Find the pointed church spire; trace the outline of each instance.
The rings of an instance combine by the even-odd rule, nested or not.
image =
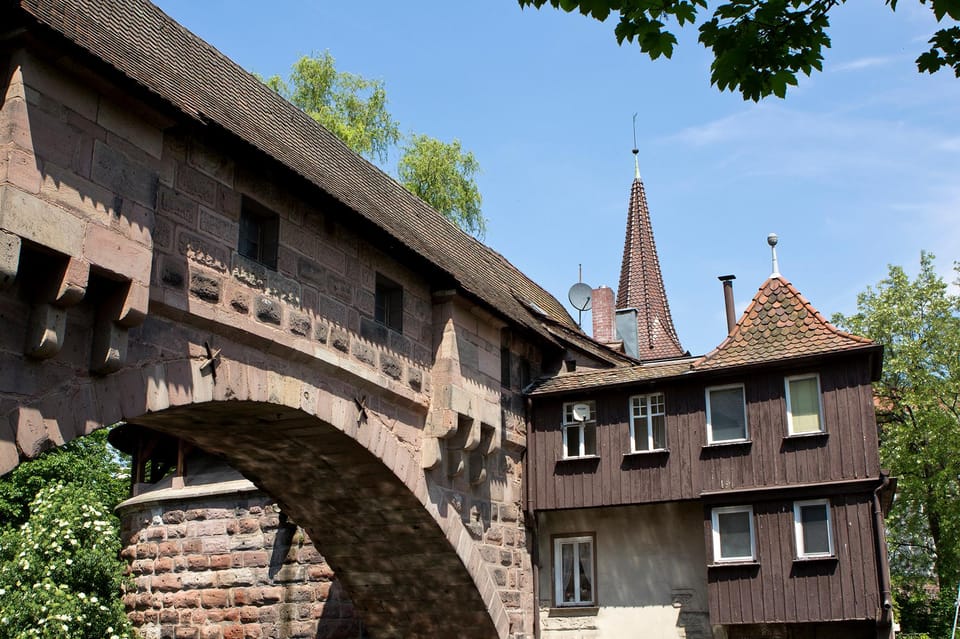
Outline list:
[[[637,310],[637,337],[638,357],[643,360],[660,359],[683,356],[685,352],[680,343],[673,324],[663,283],[644,186],[639,174],[635,151],[636,176],[632,185],[629,205],[622,265],[616,305],[618,310],[632,308]]]

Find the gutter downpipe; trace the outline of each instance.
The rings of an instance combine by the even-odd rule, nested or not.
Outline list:
[[[527,471],[529,464],[523,464],[524,519],[525,526],[530,535],[527,546],[530,550],[532,571],[533,608],[532,612],[533,618],[533,639],[539,639],[540,635],[539,620],[540,616],[539,589],[539,544],[537,532],[538,524],[536,514],[529,509],[530,502],[529,497],[530,485]],[[524,450],[523,455],[527,461],[529,450],[529,432],[532,421],[532,400],[529,396],[524,401],[528,443]]]
[[[881,482],[873,492],[874,537],[876,554],[879,564],[879,584],[881,593],[881,613],[877,625],[892,626],[892,610],[893,606],[891,592],[891,582],[886,545],[884,539],[884,522],[880,500],[880,494],[890,483],[889,475],[881,470],[880,478]],[[881,635],[878,631],[878,636],[891,637],[889,632]]]

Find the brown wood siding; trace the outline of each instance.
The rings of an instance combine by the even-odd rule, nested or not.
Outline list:
[[[592,390],[569,396],[538,398],[534,401],[528,455],[531,468],[529,492],[531,509],[552,509],[656,502],[699,498],[702,492],[827,482],[878,477],[879,473],[876,426],[867,362],[849,358],[831,367],[795,369],[634,389]],[[706,446],[705,387],[743,382],[745,390],[750,444]],[[784,376],[817,371],[820,377],[825,435],[787,438]],[[665,393],[668,452],[629,455],[629,397],[650,392]],[[563,402],[595,400],[597,409],[598,459],[562,460],[561,414]]]
[[[708,597],[712,624],[786,623],[863,619],[876,619],[880,599],[873,537],[872,494],[836,496],[831,499],[831,526],[836,559],[795,561],[793,500],[753,503],[757,564],[748,566],[715,566],[708,568]],[[708,505],[705,509],[704,526],[708,557],[712,557],[711,511]]]

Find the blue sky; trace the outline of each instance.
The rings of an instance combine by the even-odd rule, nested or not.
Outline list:
[[[936,253],[938,269],[951,281],[953,261],[960,259],[960,81],[950,73],[918,75],[913,62],[936,27],[927,7],[904,1],[895,15],[879,0],[853,1],[835,10],[824,72],[804,80],[783,99],[746,104],[737,94],[720,93],[709,85],[709,56],[695,41],[695,31],[684,34],[672,60],[649,61],[634,45],[617,46],[612,25],[553,10],[521,10],[514,0],[442,0],[337,2],[160,0],[162,9],[242,66],[263,75],[284,74],[300,55],[330,50],[339,69],[385,81],[391,112],[405,130],[448,140],[457,138],[478,157],[483,172],[478,180],[489,225],[486,242],[562,301],[577,278],[580,263],[587,284],[617,286],[633,164],[632,115],[637,112],[640,170],[645,183],[667,292],[681,342],[695,354],[707,352],[725,338],[721,285],[715,277],[733,272],[738,310],[742,311],[771,269],[766,234],[778,232],[780,270],[824,315],[854,312],[857,293],[885,276],[888,264],[901,264],[914,273],[922,248]]]

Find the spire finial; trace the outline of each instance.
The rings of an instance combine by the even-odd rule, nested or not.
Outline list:
[[[767,244],[771,247],[772,259],[772,272],[770,277],[774,278],[779,278],[780,276],[778,261],[776,250],[776,246],[778,242],[778,236],[774,233],[770,233],[767,238]]]
[[[636,119],[638,114],[635,112],[633,115],[633,137],[634,145],[632,151],[634,155],[635,163],[635,179],[640,179],[640,175],[638,159],[638,154],[639,152],[637,144],[636,127]]]

